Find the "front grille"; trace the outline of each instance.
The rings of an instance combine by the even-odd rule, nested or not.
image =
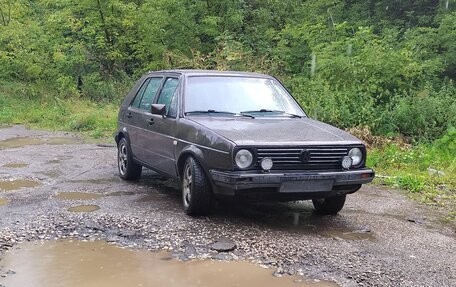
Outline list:
[[[301,147],[292,147],[288,148],[280,147],[271,147],[257,148],[257,167],[260,167],[260,161],[265,157],[271,158],[274,164],[272,169],[294,169],[317,170],[328,170],[341,169],[341,161],[342,157],[348,154],[349,147],[311,146],[305,146]],[[308,151],[308,156],[301,157],[303,151]]]

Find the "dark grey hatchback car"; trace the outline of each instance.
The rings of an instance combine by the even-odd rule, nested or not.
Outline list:
[[[365,167],[366,149],[360,140],[345,132],[327,124],[309,118],[298,104],[277,79],[267,75],[251,73],[190,70],[148,72],[137,82],[121,105],[118,117],[118,130],[115,137],[118,149],[118,168],[120,177],[126,180],[135,180],[140,178],[143,166],[149,168],[163,175],[179,180],[182,187],[182,199],[185,212],[190,215],[202,215],[208,213],[215,199],[224,196],[244,197],[255,200],[312,200],[316,211],[325,214],[335,214],[341,210],[345,202],[346,195],[358,191],[362,184],[371,182],[374,177],[374,170]]]

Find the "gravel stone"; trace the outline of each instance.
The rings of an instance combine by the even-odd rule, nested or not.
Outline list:
[[[219,239],[210,245],[210,248],[213,250],[220,252],[227,252],[232,251],[237,248],[236,243],[235,243],[231,240],[227,238],[221,238]]]
[[[0,163],[21,162],[28,164],[26,168],[0,169],[0,180],[31,179],[40,181],[41,186],[0,193],[9,202],[0,208],[0,255],[24,241],[67,239],[92,241],[105,240],[123,247],[152,251],[167,250],[172,258],[181,259],[247,260],[270,269],[275,275],[294,274],[310,279],[333,281],[341,286],[456,286],[456,223],[442,223],[440,211],[411,201],[400,193],[381,186],[367,185],[354,194],[348,196],[345,208],[336,216],[316,216],[310,202],[304,201],[288,203],[266,203],[220,202],[211,217],[193,218],[183,214],[178,183],[166,179],[146,169],[138,182],[123,182],[117,175],[116,149],[109,144],[102,147],[92,144],[36,145],[2,149],[0,153]],[[63,133],[28,130],[19,125],[8,128],[0,128],[0,141],[17,137],[62,137]],[[55,199],[58,193],[73,191],[103,195],[98,199],[74,201]],[[68,212],[68,208],[80,204],[97,205],[101,208],[95,212],[81,213]],[[7,271],[0,269],[0,275],[8,276]],[[358,234],[366,233],[366,236],[352,236]]]

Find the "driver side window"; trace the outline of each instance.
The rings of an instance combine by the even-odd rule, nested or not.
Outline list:
[[[150,82],[145,90],[140,103],[139,108],[146,111],[150,111],[152,102],[161,82],[161,78],[151,78]]]
[[[176,117],[177,115],[177,102],[178,98],[177,87],[180,81],[176,78],[167,78],[164,84],[157,101],[157,104],[164,104],[166,107],[167,115],[171,117]]]
[[[148,78],[141,87],[136,96],[132,104],[131,105],[132,107],[147,111],[150,111],[152,102],[157,91],[160,86],[162,80],[161,76],[156,78]]]

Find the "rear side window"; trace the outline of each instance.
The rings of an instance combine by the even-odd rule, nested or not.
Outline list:
[[[172,117],[176,117],[177,103],[177,95],[176,90],[179,83],[179,80],[176,78],[167,78],[165,83],[160,93],[158,100],[157,99],[157,104],[163,104],[166,106],[167,114]]]
[[[145,90],[148,85],[149,81],[150,83],[150,78],[148,78],[143,84],[140,89],[137,93],[131,106],[135,108],[139,108],[139,106],[140,102]]]

